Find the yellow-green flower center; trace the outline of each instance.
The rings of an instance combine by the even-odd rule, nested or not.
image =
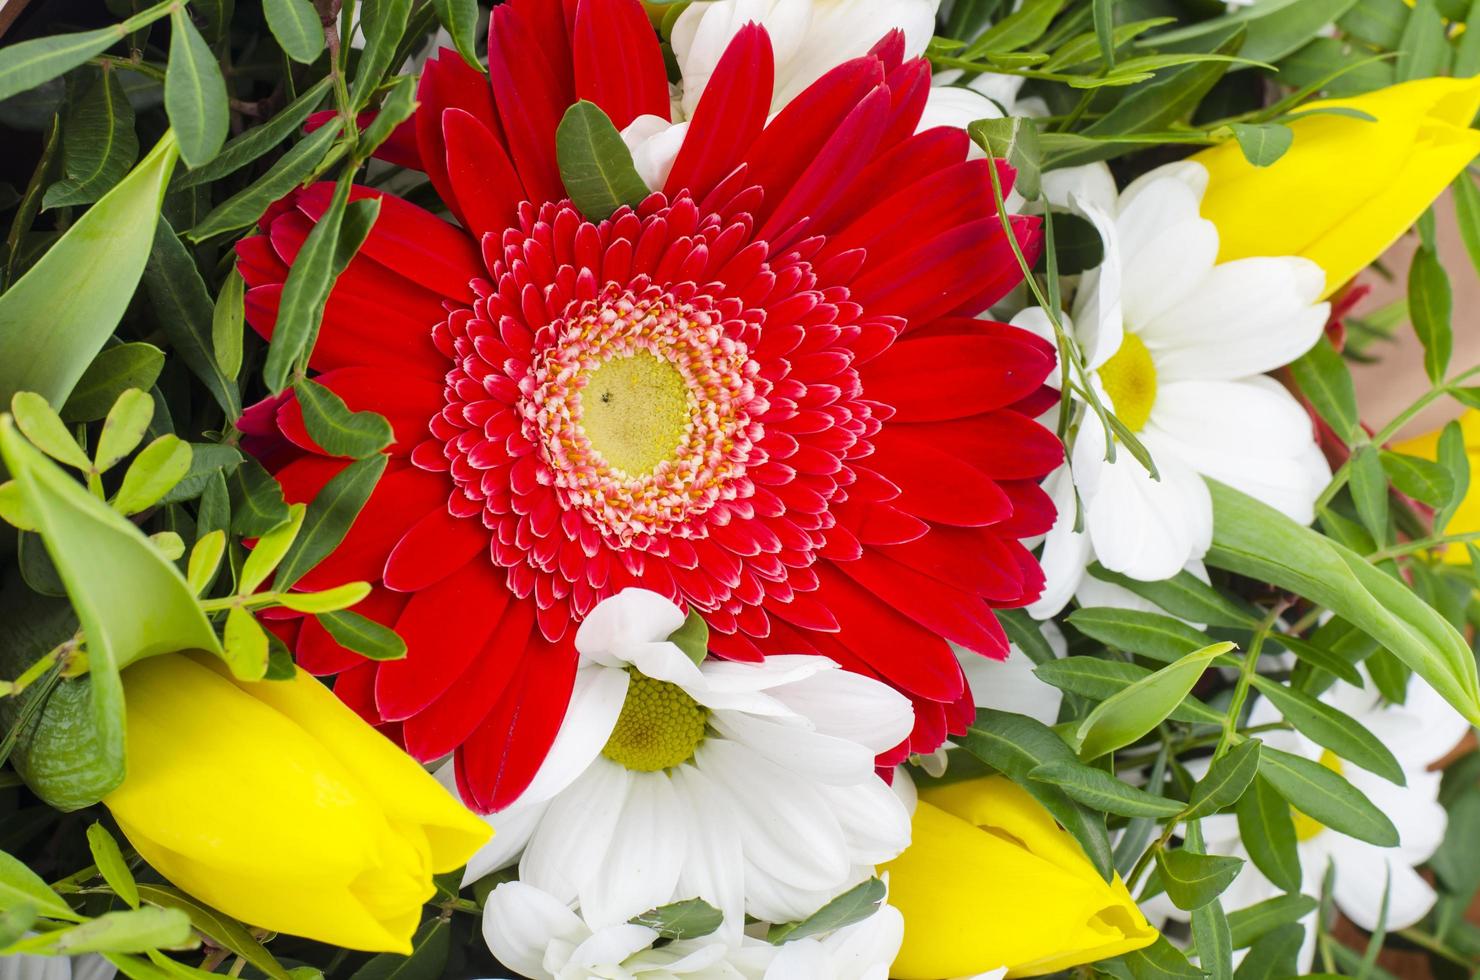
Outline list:
[[[1099,370],[1099,377],[1113,404],[1113,410],[1122,423],[1133,432],[1140,432],[1149,419],[1157,392],[1157,374],[1155,365],[1146,344],[1135,334],[1127,332],[1119,349]]]
[[[616,724],[602,752],[605,757],[631,770],[653,772],[671,768],[689,760],[704,737],[708,711],[676,684],[650,678],[633,668],[625,701]]]
[[[1297,840],[1303,842],[1311,840],[1323,832],[1327,828],[1323,824],[1292,806],[1291,809]],[[1339,775],[1343,774],[1343,762],[1330,749],[1323,751],[1319,760],[1320,764]]]
[[[585,384],[580,390],[580,427],[594,449],[613,467],[631,476],[649,475],[662,461],[674,459],[689,425],[688,390],[683,376],[672,363],[641,348],[627,355],[613,357],[585,374]]]

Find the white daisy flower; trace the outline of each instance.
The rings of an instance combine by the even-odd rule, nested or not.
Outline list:
[[[1100,396],[1149,451],[1161,475],[1157,481],[1121,445],[1113,462],[1106,462],[1105,429],[1088,412],[1081,412],[1070,468],[1057,470],[1044,484],[1059,510],[1058,521],[1045,540],[1042,561],[1048,585],[1030,611],[1041,619],[1059,611],[1080,586],[1091,560],[1130,577],[1151,581],[1168,578],[1205,554],[1212,537],[1212,502],[1202,476],[1212,477],[1258,498],[1304,524],[1313,520],[1313,503],[1331,474],[1316,445],[1310,420],[1296,399],[1265,373],[1291,362],[1317,342],[1329,314],[1328,304],[1316,302],[1325,281],[1320,267],[1302,257],[1252,258],[1218,264],[1218,230],[1198,213],[1208,174],[1200,164],[1185,162],[1162,167],[1133,182],[1112,204],[1072,194],[1073,205],[1097,226],[1106,244],[1103,265],[1082,277],[1067,328],[1073,330]],[[1050,337],[1052,333],[1045,311],[1031,307],[1012,322]],[[1083,503],[1084,532],[1074,533],[1076,483]]]
[[[1272,731],[1259,736],[1271,747],[1317,761],[1341,775],[1383,810],[1398,831],[1400,844],[1388,849],[1341,834],[1294,810],[1303,892],[1318,898],[1328,865],[1334,868],[1333,898],[1340,911],[1368,932],[1377,928],[1385,889],[1390,889],[1386,926],[1390,931],[1411,927],[1425,916],[1436,901],[1435,891],[1414,867],[1427,861],[1442,841],[1447,827],[1447,813],[1437,799],[1443,774],[1428,767],[1448,753],[1470,728],[1467,722],[1422,680],[1412,677],[1403,705],[1384,702],[1371,683],[1363,689],[1339,681],[1319,698],[1344,712],[1377,737],[1392,753],[1404,772],[1405,785],[1399,786],[1342,759],[1295,731]],[[1241,840],[1235,815],[1219,814],[1201,821],[1207,852],[1245,858],[1244,869],[1219,899],[1230,913],[1284,893],[1254,866]],[[1280,714],[1262,697],[1252,707],[1249,724],[1255,726],[1280,721]],[[1161,894],[1142,905],[1148,915],[1187,919]],[[1302,971],[1311,964],[1314,931],[1308,918],[1306,942],[1301,957]]]
[[[111,980],[117,975],[118,969],[99,954],[88,954],[70,957],[18,954],[0,957],[0,980]]]
[[[910,813],[875,772],[875,755],[898,745],[913,727],[913,712],[908,700],[881,682],[839,669],[832,661],[817,656],[778,656],[756,664],[708,661],[697,665],[667,639],[684,623],[684,614],[668,600],[645,590],[629,589],[600,604],[581,625],[574,640],[582,659],[569,709],[550,753],[528,790],[513,806],[490,818],[498,834],[468,865],[467,881],[518,861],[521,880],[579,908],[585,921],[599,930],[675,900],[700,897],[722,911],[733,937],[746,914],[772,923],[800,920],[904,849],[910,836]]]

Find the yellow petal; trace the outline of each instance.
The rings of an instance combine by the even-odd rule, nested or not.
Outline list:
[[[902,980],[928,980],[984,972],[1006,965],[1009,976],[1036,976],[1148,946],[1157,936],[1117,879],[1112,886],[1101,879],[1073,842],[1032,799],[1001,776],[963,782],[925,795],[983,822],[980,827],[921,798],[915,814],[913,842],[904,854],[883,868],[889,874],[890,900],[905,916],[905,937],[891,975]]]
[[[1318,262],[1327,273],[1326,295],[1332,294],[1394,243],[1480,150],[1480,132],[1468,127],[1480,105],[1480,79],[1429,78],[1411,81],[1351,98],[1313,103],[1308,108],[1351,108],[1376,117],[1376,122],[1334,114],[1309,115],[1290,123],[1296,137],[1290,150],[1274,164],[1260,169],[1247,162],[1234,140],[1201,152],[1193,158],[1208,168],[1210,177],[1201,212],[1219,228],[1221,262],[1251,256],[1300,255]]]
[[[490,827],[449,794],[446,789],[407,754],[366,723],[318,681],[300,671],[292,682],[235,682],[254,697],[292,719],[330,751],[359,780],[373,800],[396,823],[421,826],[429,845],[433,873],[441,873],[459,868],[492,836]]]
[[[1445,529],[1445,533],[1453,535],[1480,532],[1480,411],[1469,409],[1459,419],[1471,473],[1470,485],[1464,498]],[[1393,449],[1398,452],[1431,460],[1438,459],[1438,442],[1442,428],[1425,435],[1394,445]],[[1442,549],[1442,559],[1449,564],[1469,564],[1469,551],[1461,544],[1451,544]]]

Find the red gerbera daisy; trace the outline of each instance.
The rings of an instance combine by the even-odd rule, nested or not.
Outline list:
[[[819,653],[907,692],[917,708],[917,731],[883,763],[935,748],[972,718],[971,697],[947,640],[1003,658],[1008,644],[989,607],[1022,605],[1039,595],[1042,574],[1019,538],[1047,531],[1054,509],[1035,481],[1061,461],[1057,440],[1033,420],[1055,397],[1040,386],[1054,363],[1049,346],[1014,327],[971,319],[1020,279],[991,198],[988,161],[969,161],[966,134],[945,127],[916,134],[930,80],[925,61],[903,62],[900,35],[826,75],[768,123],[773,71],[770,41],[758,26],[740,32],[709,83],[665,187],[638,206],[593,223],[564,199],[554,132],[569,105],[591,99],[620,127],[647,112],[667,118],[670,102],[660,47],[637,0],[513,0],[493,8],[488,79],[447,52],[425,66],[412,153],[460,227],[388,195],[365,247],[335,285],[311,364],[350,407],[386,414],[397,433],[388,470],[340,548],[301,581],[309,589],[361,578],[378,584],[358,610],[397,629],[409,646],[405,660],[374,664],[338,647],[311,617],[288,632],[302,666],[337,678],[338,694],[425,761],[455,751],[463,796],[482,811],[507,806],[531,780],[560,725],[575,673],[574,626],[600,600],[632,585],[660,592],[706,616],[717,656],[754,661],[772,652]],[[294,196],[238,247],[251,324],[270,337],[286,270],[331,196],[326,184]],[[269,459],[290,500],[308,500],[344,464],[314,446],[291,397],[259,407],[243,427],[267,421],[293,445]],[[1022,248],[1037,252],[1036,222],[1014,219]]]

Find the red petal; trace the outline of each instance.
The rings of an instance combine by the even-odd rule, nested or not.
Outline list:
[[[994,479],[1041,478],[1063,462],[1063,450],[1056,436],[1049,430],[1035,421],[1008,409],[987,414],[900,427],[902,432],[912,438],[938,446],[949,446],[964,460]]]
[[[556,159],[555,134],[564,112],[576,99],[568,58],[569,49],[563,15],[551,0],[511,0],[493,8],[490,24],[489,49],[489,79],[512,159],[530,198],[535,204],[564,200],[565,194]]]
[[[374,678],[379,665],[371,661],[364,662],[337,675],[333,688],[334,693],[352,710],[371,725],[378,725],[380,721],[374,707],[373,692]]]
[[[317,676],[337,674],[366,663],[366,657],[340,646],[314,616],[305,616],[294,648],[296,663],[305,670]],[[392,625],[406,603],[406,596],[377,586],[367,597],[354,607],[353,611],[388,627]]]
[[[1000,522],[1011,515],[1011,502],[989,477],[961,459],[949,448],[938,447],[911,437],[903,427],[886,424],[872,440],[876,452],[867,462],[901,488],[901,495],[895,503],[901,509],[932,522],[964,526],[983,526]]]
[[[774,58],[771,43],[764,29],[752,22],[740,29],[724,53],[704,91],[663,191],[671,196],[687,188],[696,199],[703,199],[722,179],[731,173],[763,130],[770,107],[774,82]]]
[[[879,552],[868,552],[860,560],[836,566],[878,597],[926,628],[971,650],[987,655],[1006,657],[1007,644],[1005,634],[986,603],[976,596],[949,586],[937,578],[930,577],[889,559]]]
[[[1048,533],[1056,519],[1056,509],[1050,497],[1035,480],[1004,480],[998,484],[1013,502],[1013,516],[992,529],[997,535],[1008,538],[1025,538]]]
[[[968,222],[917,246],[885,263],[871,264],[854,284],[852,298],[872,310],[896,315],[920,322],[955,312],[974,313],[984,310],[1018,283],[1022,277],[1008,241],[996,216]],[[1038,248],[1036,219],[1013,218],[1013,226],[1018,229],[1019,240],[1031,264]]]
[[[385,566],[384,580],[387,587],[404,592],[415,592],[435,584],[460,568],[489,546],[489,533],[479,520],[455,516],[444,506],[427,514],[404,534],[391,552]]]
[[[442,387],[432,382],[383,369],[361,367],[330,370],[313,379],[339,396],[351,411],[373,411],[387,418],[392,427],[396,440],[390,450],[393,455],[404,456],[419,442],[427,438],[429,420],[440,412],[445,402]],[[323,452],[312,440],[304,426],[301,407],[293,396],[285,399],[278,411],[276,421],[284,435],[301,448],[313,452]]]
[[[416,139],[414,118],[400,123],[373,153],[373,157],[395,165],[417,170],[424,170]],[[304,131],[309,134],[340,115],[335,109],[312,113],[305,122]],[[364,111],[357,115],[357,126],[362,130],[375,120],[378,113],[374,111]]]
[[[410,371],[425,379],[436,379],[445,374],[449,362],[429,342],[423,345],[412,339],[423,335],[423,325],[398,317],[394,310],[367,300],[354,292],[337,290],[330,295],[310,362],[315,371],[370,365]],[[259,335],[269,340],[273,336],[283,288],[280,283],[249,289],[245,297],[245,313],[247,321]],[[387,334],[406,338],[404,343],[385,343]],[[424,332],[429,341],[431,324],[427,324]]]
[[[458,204],[465,226],[480,238],[487,233],[500,233],[518,223],[518,206],[526,197],[524,189],[502,144],[488,128],[469,113],[458,109],[448,109],[443,113],[442,126],[447,148],[447,167],[452,192]]]
[[[375,581],[380,578],[387,557],[404,532],[430,511],[439,507],[444,509],[448,490],[445,476],[430,474],[412,467],[393,465],[383,476],[343,540],[337,548],[299,581],[298,587],[309,590],[324,589],[350,581]]]
[[[582,0],[577,4],[572,42],[576,98],[593,101],[605,112],[619,132],[640,115],[656,115],[668,121],[671,110],[666,68],[657,36],[641,4],[635,0]]]
[[[439,195],[461,221],[462,215],[448,175],[447,163],[448,149],[442,133],[442,114],[450,107],[466,111],[496,134],[500,129],[487,79],[463,61],[454,50],[443,48],[425,63],[417,96],[420,106],[413,118],[419,154],[425,163],[425,169]]]
[[[971,416],[1013,404],[1037,389],[1055,364],[1031,346],[1008,339],[989,336],[904,338],[858,369],[867,398],[890,404],[895,410],[894,422],[920,422]]]
[[[929,535],[905,544],[878,547],[870,552],[923,574],[955,591],[973,594],[1000,604],[1017,602],[1025,593],[1021,570],[1014,555],[1004,546],[996,528],[986,529],[935,526]]]

